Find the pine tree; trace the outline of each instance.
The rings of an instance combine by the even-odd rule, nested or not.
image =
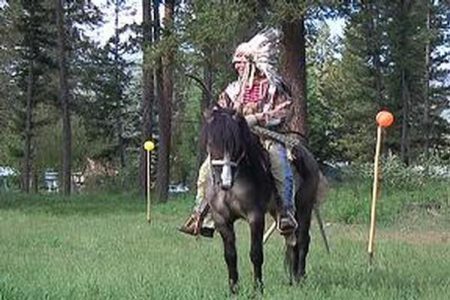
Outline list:
[[[308,77],[308,104],[309,108],[308,113],[309,129],[309,144],[315,156],[321,161],[334,160],[339,158],[340,153],[337,149],[337,122],[335,121],[339,114],[333,102],[334,99],[329,99],[327,83],[331,80],[337,66],[339,64],[340,46],[341,41],[339,37],[332,37],[329,26],[323,21],[315,33],[314,38],[309,38],[310,47],[307,48],[307,54],[306,59],[308,63],[307,67]]]
[[[423,144],[425,153],[436,152],[440,154],[448,155],[448,148],[450,144],[448,137],[450,133],[450,124],[449,118],[445,119],[443,113],[450,109],[450,103],[448,100],[450,96],[450,70],[444,66],[449,62],[450,54],[450,50],[445,46],[450,44],[450,35],[447,34],[450,29],[450,20],[447,18],[450,13],[450,4],[444,1],[434,1],[428,3],[428,8],[426,21],[426,26],[428,33],[426,40],[425,59],[425,75],[423,113],[424,113],[422,129],[423,134],[419,134],[424,138]]]
[[[158,120],[159,134],[158,155],[156,189],[156,196],[158,200],[165,203],[168,199],[168,189],[170,177],[170,167],[169,162],[170,156],[172,107],[174,83],[173,80],[174,46],[170,41],[174,34],[174,20],[175,0],[166,0],[164,6],[165,4],[163,23],[164,27],[163,34],[164,41],[169,45],[166,50],[161,60],[162,66],[162,89],[158,101]]]
[[[41,1],[27,0],[29,1],[14,2],[4,7],[2,11],[7,26],[2,34],[5,49],[4,54],[10,55],[5,63],[3,73],[8,82],[6,86],[10,86],[5,92],[5,98],[9,107],[8,112],[7,124],[11,133],[17,135],[22,145],[14,144],[9,151],[17,158],[21,159],[21,186],[23,191],[30,192],[32,172],[37,173],[36,167],[33,161],[35,153],[34,136],[40,122],[36,118],[36,106],[44,101],[51,89],[48,83],[52,81],[52,75],[53,61],[50,53],[54,43],[51,30],[52,24],[50,18],[51,10]],[[33,186],[37,187],[35,179]]]
[[[0,144],[0,165],[10,165],[17,168],[19,164],[15,161],[17,157],[14,156],[11,149],[20,149],[20,157],[22,157],[23,151],[20,146],[18,137],[14,132],[12,124],[11,116],[15,114],[15,110],[24,100],[20,90],[17,84],[18,76],[13,76],[17,69],[17,65],[21,63],[20,54],[20,48],[16,46],[20,43],[22,35],[18,28],[18,24],[22,13],[22,6],[18,3],[11,3],[0,8],[0,35],[2,37],[0,40],[0,129],[0,140],[3,140]]]
[[[142,118],[141,137],[140,156],[139,160],[140,170],[139,175],[140,189],[146,193],[147,179],[146,154],[142,146],[146,140],[153,139],[153,116],[154,94],[154,82],[153,71],[151,67],[150,56],[150,48],[152,45],[153,38],[151,21],[152,17],[151,2],[147,0],[143,0],[142,3],[143,16],[142,29],[142,49],[143,53],[142,78],[142,89],[143,87],[142,95],[141,110]]]
[[[67,63],[66,40],[66,36],[64,4],[64,0],[55,0],[56,19],[58,36],[58,50],[59,72],[59,98],[61,109],[61,114],[63,126],[63,141],[62,150],[63,154],[62,171],[62,179],[63,191],[65,195],[70,195],[71,191],[71,182],[72,136],[70,113],[70,98],[67,75],[68,71]]]

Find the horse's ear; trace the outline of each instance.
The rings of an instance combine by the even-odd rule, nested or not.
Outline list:
[[[213,103],[213,105],[206,109],[205,110],[203,113],[203,116],[206,121],[209,122],[212,120],[212,116],[213,112],[221,109],[221,108],[217,103]]]
[[[209,122],[212,118],[212,110],[210,109],[205,109],[204,113],[203,111],[203,116],[206,121]]]
[[[203,111],[203,116],[207,123],[211,122],[213,118],[213,112],[219,109],[220,108],[216,105],[213,105],[212,107],[205,109],[204,113]]]

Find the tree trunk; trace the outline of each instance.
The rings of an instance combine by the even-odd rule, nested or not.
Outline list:
[[[154,94],[156,107],[156,111],[155,116],[158,121],[156,132],[157,146],[157,151],[156,155],[153,155],[153,159],[156,160],[156,165],[155,169],[156,176],[155,185],[158,185],[158,180],[162,182],[159,174],[165,171],[158,167],[161,162],[159,157],[160,151],[159,151],[161,140],[160,116],[161,110],[161,106],[164,101],[163,99],[162,72],[162,62],[160,56],[154,60]],[[160,13],[159,15],[160,0],[153,0],[153,40],[156,45],[160,40],[160,33],[161,29],[160,24]],[[162,196],[157,193],[157,197]]]
[[[154,82],[153,71],[149,66],[149,60],[148,53],[145,51],[152,45],[151,8],[150,1],[146,0],[142,0],[143,12],[143,62],[144,60],[143,69],[143,92],[141,108],[142,110],[142,127],[141,146],[148,140],[152,139],[152,130],[153,120],[152,116],[154,99]],[[143,194],[146,195],[147,178],[146,153],[142,146],[140,149],[140,187]]]
[[[32,183],[32,189],[35,194],[39,193],[38,192],[39,186],[39,171],[35,164],[35,166],[32,169],[32,178],[33,176]]]
[[[410,90],[409,86],[411,82],[410,74],[405,63],[400,62],[399,64],[401,79],[401,88],[402,118],[402,128],[400,148],[401,154],[401,160],[407,165],[409,164],[410,154],[410,111],[411,99]],[[409,13],[411,9],[412,1],[402,0],[401,3],[401,11],[399,17],[402,20],[407,20],[409,17]],[[404,46],[408,44],[406,42],[406,38],[403,34],[401,37],[400,44]]]
[[[402,119],[402,123],[401,146],[401,160],[407,165],[409,161],[409,102],[410,104],[409,97],[409,92],[406,79],[405,70],[401,70],[401,85]]]
[[[67,80],[66,46],[66,35],[64,23],[64,0],[55,0],[56,8],[57,39],[58,43],[59,78],[59,96],[62,114],[63,135],[62,133],[63,140],[62,153],[62,187],[64,195],[70,195],[71,191],[71,142],[72,144],[69,100],[69,96]]]
[[[26,112],[25,138],[24,153],[24,161],[22,179],[22,190],[28,194],[30,190],[31,176],[31,147],[32,131],[33,123],[32,116],[34,93],[34,63],[33,58],[30,58],[29,65],[27,84]]]
[[[115,67],[116,96],[116,100],[118,103],[122,103],[122,88],[120,84],[120,76],[118,67],[120,63],[119,62],[120,31],[119,26],[119,18],[120,4],[120,0],[115,0],[115,27],[114,48],[113,50],[115,63],[116,69]],[[119,111],[117,123],[117,133],[118,145],[119,153],[120,165],[122,169],[126,167],[125,148],[125,142],[123,136],[123,119],[122,108],[119,104]]]
[[[124,137],[123,139],[124,129],[123,121],[120,118],[118,121],[117,127],[118,125],[118,143],[119,155],[120,165],[122,169],[126,167],[126,143]]]
[[[169,164],[170,154],[171,130],[171,111],[173,91],[173,49],[169,48],[165,53],[162,60],[163,64],[163,85],[162,94],[158,99],[158,108],[159,116],[158,120],[159,130],[158,164],[157,165],[156,196],[158,200],[165,203],[168,199],[168,189],[170,174],[170,168]],[[164,27],[164,34],[163,38],[170,39],[172,34],[173,27],[174,0],[166,0],[165,4]]]
[[[283,73],[285,78],[291,89],[292,95],[292,107],[294,112],[290,127],[291,130],[299,133],[307,137],[308,133],[307,116],[307,103],[306,80],[306,69],[305,50],[306,46],[305,33],[305,28],[304,15],[302,17],[296,20],[282,22],[283,39],[282,43],[284,47],[283,66]]]
[[[424,114],[423,118],[424,138],[424,149],[425,155],[428,159],[429,154],[430,142],[430,119],[429,115],[430,115],[429,87],[430,75],[429,71],[430,67],[430,39],[431,38],[427,37],[425,49],[425,63],[424,86]],[[427,15],[426,22],[427,34],[430,34],[430,16],[431,12],[430,5],[431,5],[428,0],[427,9]]]
[[[35,103],[35,85],[36,81],[35,68],[35,59],[39,50],[36,44],[35,30],[30,30],[27,37],[29,40],[29,54],[26,99],[26,114],[24,138],[24,155],[22,181],[22,190],[29,194],[30,190],[32,178],[32,149],[33,123],[33,111]],[[35,26],[36,1],[29,2],[29,12],[30,14],[29,19],[31,23],[30,26]]]

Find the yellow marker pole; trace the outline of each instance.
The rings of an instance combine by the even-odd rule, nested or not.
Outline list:
[[[382,129],[388,127],[392,125],[394,121],[394,117],[391,112],[386,111],[382,111],[377,114],[376,119],[378,125],[377,130],[377,135],[376,148],[374,162],[374,174],[372,195],[371,214],[368,249],[369,259],[369,264],[372,264],[373,255],[374,251],[375,227],[376,219],[376,204],[378,197],[379,185],[378,187],[379,179],[379,159],[381,150],[382,138]]]
[[[151,185],[150,167],[151,159],[151,153],[153,149],[154,151],[155,146],[153,142],[151,141],[146,141],[144,144],[144,149],[146,150],[147,154],[147,219],[148,223],[151,223],[151,195],[150,191]]]

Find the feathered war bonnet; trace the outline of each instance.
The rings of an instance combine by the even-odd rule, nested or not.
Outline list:
[[[277,64],[277,59],[279,55],[279,46],[281,38],[281,32],[278,30],[273,28],[269,28],[263,30],[255,35],[254,37],[247,42],[242,43],[237,47],[233,56],[233,63],[239,62],[243,62],[246,64],[243,76],[240,79],[241,83],[247,83],[252,86],[255,73],[258,70],[265,75],[271,85],[278,87],[284,87],[283,81],[278,73]]]

